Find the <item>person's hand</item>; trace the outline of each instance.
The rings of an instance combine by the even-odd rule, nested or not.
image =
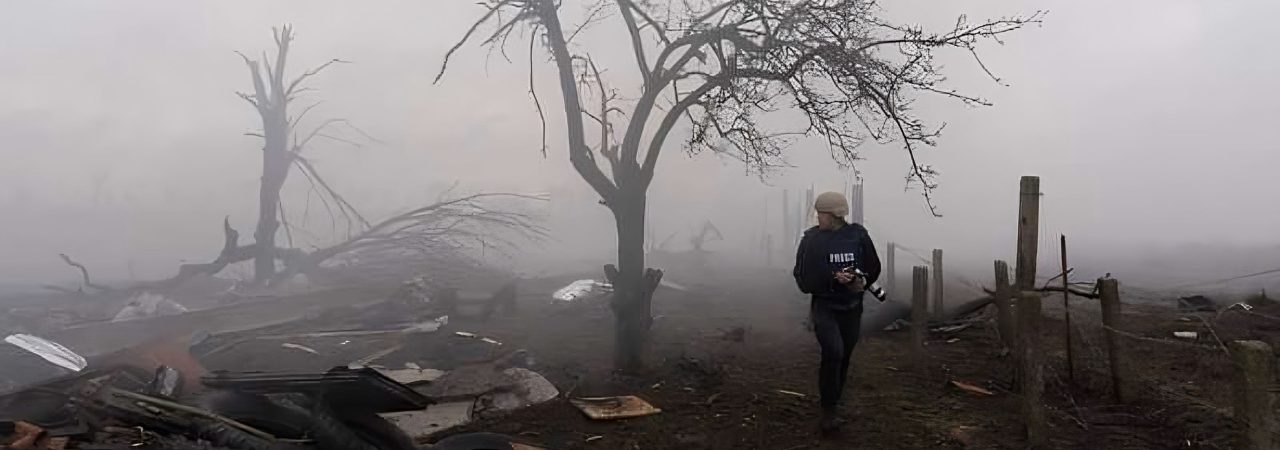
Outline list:
[[[865,279],[859,276],[855,276],[851,283],[847,284],[853,292],[861,292],[865,290],[866,284]]]
[[[837,282],[850,288],[854,292],[862,292],[865,288],[865,279],[853,273],[846,271],[841,271],[836,273],[835,277]]]

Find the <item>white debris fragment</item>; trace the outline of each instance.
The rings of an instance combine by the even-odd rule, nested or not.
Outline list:
[[[1178,331],[1173,333],[1175,337],[1179,338],[1184,339],[1194,340],[1198,338],[1198,333],[1193,331]]]
[[[449,316],[445,315],[435,319],[417,323],[408,327],[403,330],[406,333],[418,333],[433,332],[448,324]]]
[[[379,372],[397,382],[407,385],[411,385],[419,383],[431,382],[436,380],[443,376],[446,372],[435,369],[407,368],[405,369],[380,369]]]
[[[307,352],[309,353],[318,355],[319,352],[309,347],[298,344],[290,343],[283,343],[281,347],[288,348]]]
[[[659,285],[665,287],[678,291],[684,292],[688,292],[689,288],[667,280],[663,279],[659,281]]]
[[[83,370],[87,365],[87,361],[81,356],[58,343],[34,336],[25,334],[14,334],[4,338],[5,342],[9,343],[36,355],[51,363],[76,372]]]
[[[454,333],[456,336],[468,338],[474,338],[478,336],[473,333],[462,331],[458,331]]]
[[[186,313],[190,310],[174,301],[159,295],[148,292],[145,292],[133,298],[113,317],[112,322],[118,322],[151,317],[174,315]]]
[[[607,293],[612,291],[612,285],[610,284],[588,279],[575,281],[553,293],[552,298],[557,301],[570,302]]]

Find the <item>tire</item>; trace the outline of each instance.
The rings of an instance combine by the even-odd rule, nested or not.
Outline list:
[[[363,440],[373,445],[380,450],[418,450],[417,446],[413,439],[396,425],[374,413],[362,413],[350,415],[341,415],[340,420]]]
[[[231,392],[218,392],[204,399],[205,407],[216,413],[274,435],[278,438],[301,439],[308,437],[314,420],[311,415],[294,408],[284,407],[262,396]]]
[[[507,436],[495,433],[481,432],[454,435],[447,437],[439,441],[431,447],[431,450],[512,450],[512,439]]]
[[[286,395],[275,398],[232,392],[220,392],[205,399],[206,407],[219,414],[257,428],[281,438],[298,439],[309,438],[315,440],[318,448],[325,450],[417,450],[413,439],[392,423],[372,412],[340,412],[315,404],[309,400],[298,396]]]

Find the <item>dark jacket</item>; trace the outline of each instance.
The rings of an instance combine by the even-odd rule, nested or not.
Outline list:
[[[861,224],[847,224],[839,229],[828,231],[813,227],[805,232],[798,247],[793,275],[800,290],[804,293],[812,295],[815,302],[833,308],[846,309],[860,305],[864,292],[855,292],[835,280],[835,272],[852,265],[865,273],[867,286],[877,281],[881,271],[881,264],[873,243],[866,229]]]

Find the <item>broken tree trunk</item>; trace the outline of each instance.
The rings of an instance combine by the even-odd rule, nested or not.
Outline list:
[[[611,304],[615,317],[615,367],[621,370],[634,372],[643,366],[643,354],[652,322],[651,303],[653,294],[661,280],[663,273],[655,269],[645,269],[644,264],[643,239],[644,231],[644,194],[608,206],[614,211],[618,234],[618,267],[606,266],[606,276],[615,288]]]

